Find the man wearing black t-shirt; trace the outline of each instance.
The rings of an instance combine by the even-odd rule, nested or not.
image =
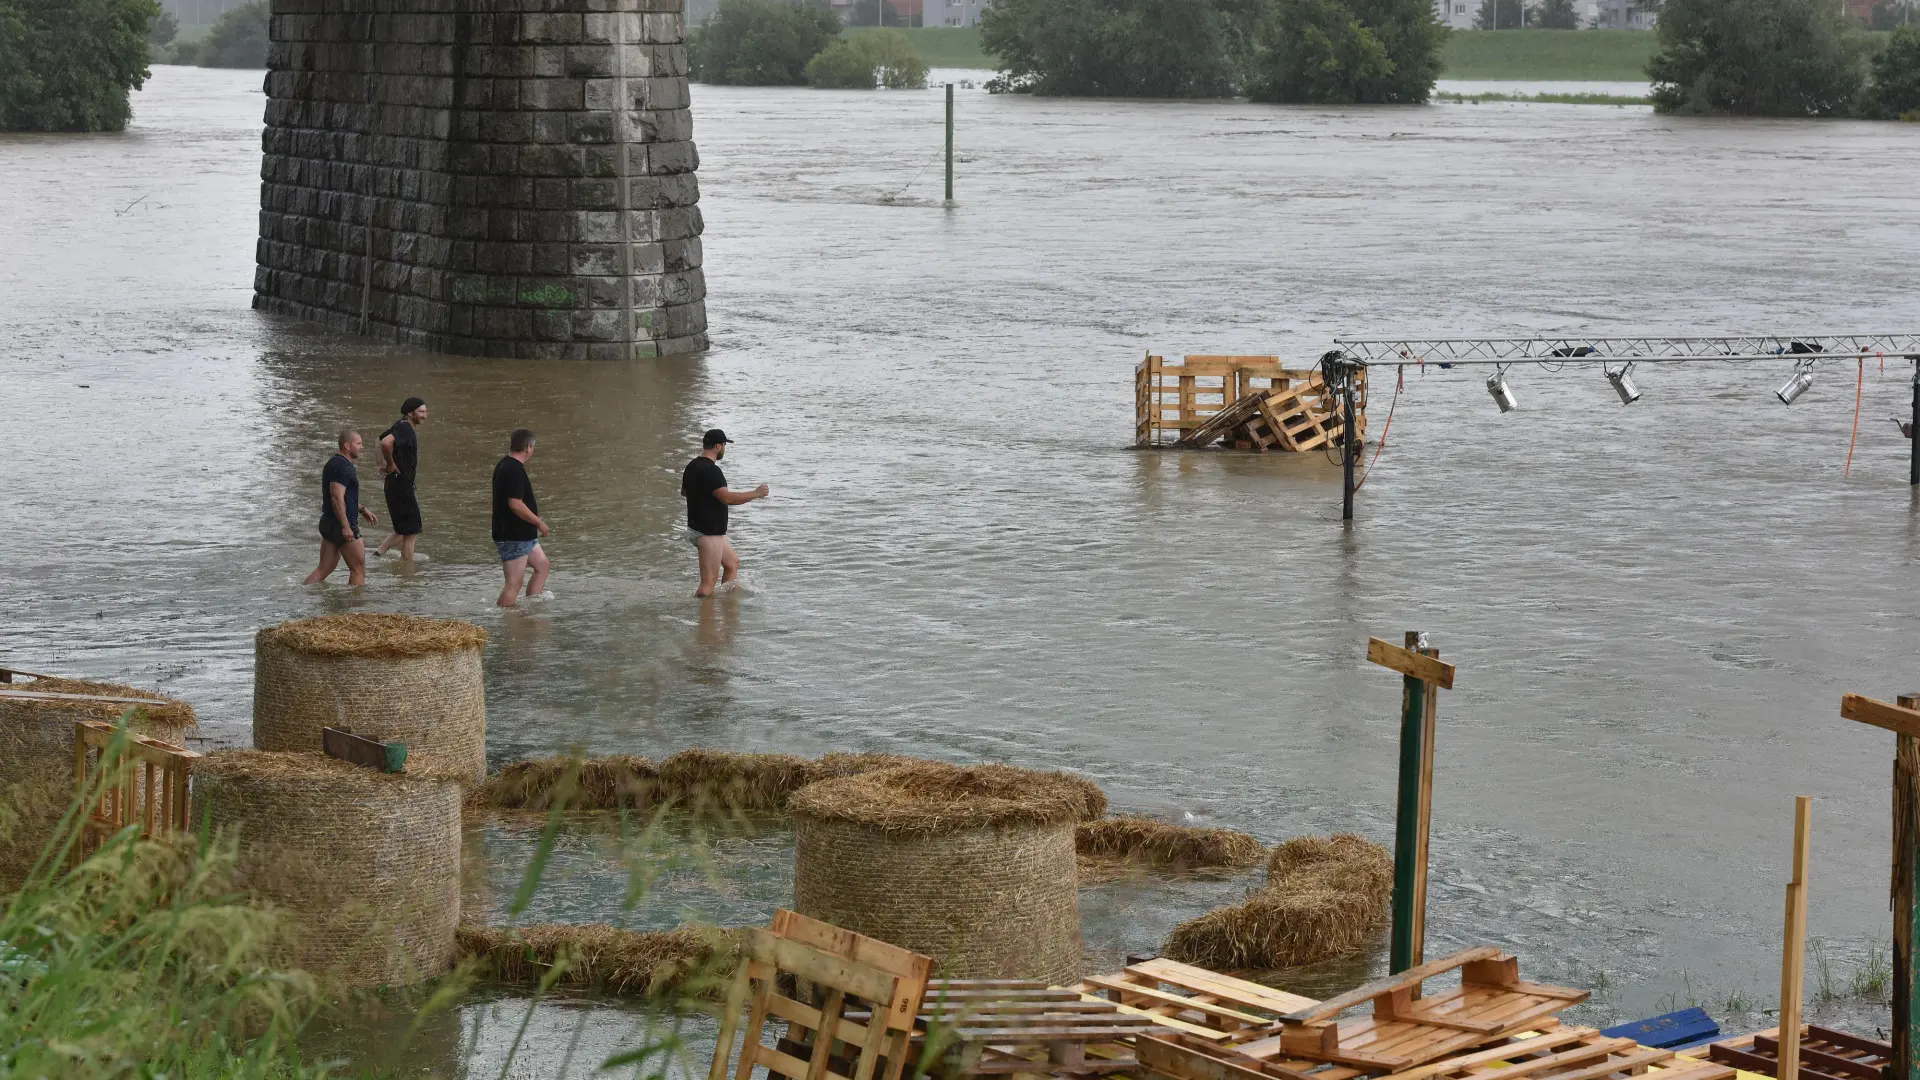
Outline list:
[[[721,429],[707,430],[703,438],[703,452],[688,463],[684,472],[681,493],[687,499],[689,537],[698,550],[700,584],[693,596],[706,597],[712,594],[717,584],[734,581],[740,560],[727,535],[729,506],[743,504],[769,495],[769,487],[763,484],[750,492],[731,491],[717,462],[724,457],[729,440]]]
[[[324,581],[344,557],[350,572],[349,585],[357,587],[365,581],[365,554],[357,519],[362,518],[370,524],[378,523],[375,514],[359,505],[359,483],[354,463],[362,449],[362,439],[358,432],[350,429],[339,432],[336,452],[323,468],[321,513],[318,528],[322,541],[319,565],[304,581],[309,585]]]
[[[523,577],[530,566],[534,572],[527,582],[527,595],[532,598],[542,597],[551,564],[537,541],[551,531],[537,513],[537,502],[525,465],[533,452],[535,443],[534,433],[527,429],[516,429],[510,436],[509,454],[497,462],[492,479],[491,535],[496,543],[505,578],[504,587],[497,601],[499,607],[516,606]]]
[[[385,499],[388,507],[392,533],[373,553],[379,557],[395,546],[400,547],[403,561],[412,562],[416,558],[415,544],[423,525],[415,488],[418,460],[418,440],[414,429],[424,422],[429,411],[420,397],[410,397],[401,405],[401,419],[384,432],[378,441]]]

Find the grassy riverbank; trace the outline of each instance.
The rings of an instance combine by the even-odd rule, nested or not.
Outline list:
[[[1648,97],[1591,93],[1546,93],[1524,94],[1493,92],[1469,94],[1441,91],[1432,95],[1435,102],[1476,104],[1490,102],[1508,102],[1629,106],[1647,106],[1652,103]]]
[[[1562,31],[1454,31],[1443,45],[1444,78],[1467,80],[1491,79],[1625,81],[1644,81],[1645,66],[1657,42],[1652,32],[1608,30]],[[982,50],[977,28],[928,27],[902,30],[931,67],[994,68],[998,62]]]
[[[1506,79],[1550,81],[1646,81],[1645,67],[1657,46],[1657,35],[1647,31],[1609,30],[1556,31],[1550,30],[1507,30],[1499,31],[1456,31],[1449,34],[1442,48],[1443,78],[1467,80]]]

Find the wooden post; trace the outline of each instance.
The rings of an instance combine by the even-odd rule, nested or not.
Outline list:
[[[1390,972],[1395,974],[1421,964],[1423,956],[1437,690],[1452,687],[1454,668],[1438,660],[1438,651],[1421,646],[1421,634],[1408,631],[1404,649],[1375,638],[1368,641],[1368,660],[1403,673],[1403,693],[1390,956]]]
[[[1916,905],[1916,877],[1920,875],[1920,757],[1920,736],[1902,733],[1896,735],[1896,751],[1893,770],[1892,831],[1893,852],[1890,900],[1894,921],[1892,1016],[1893,1056],[1890,1080],[1920,1080],[1920,1068],[1916,1068],[1913,1035],[1920,1026],[1920,993],[1916,992],[1915,940],[1920,937],[1920,905]],[[1896,701],[1903,708],[1920,710],[1920,694],[1901,694]]]
[[[1855,694],[1844,694],[1841,703],[1841,717],[1895,732],[1897,738],[1893,775],[1890,905],[1893,911],[1892,1059],[1886,1080],[1920,1080],[1915,1061],[1914,1033],[1920,1026],[1920,988],[1917,984],[1914,948],[1917,937],[1916,875],[1920,873],[1920,694],[1900,695],[1897,706]]]
[[[1810,850],[1811,798],[1796,795],[1794,841],[1791,878],[1786,890],[1785,921],[1779,1015],[1776,1077],[1785,1080],[1799,1077],[1799,1057],[1804,978],[1804,952],[1807,894],[1807,867]]]

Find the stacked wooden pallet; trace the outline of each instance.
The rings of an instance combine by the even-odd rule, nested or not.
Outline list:
[[[1163,357],[1148,355],[1136,369],[1136,446],[1198,448],[1219,444],[1237,449],[1308,451],[1338,444],[1343,428],[1339,402],[1327,391],[1317,368],[1287,369],[1276,356],[1188,355],[1182,364],[1168,364]],[[1356,426],[1363,439],[1366,387],[1364,370],[1356,383]]]
[[[1803,1025],[1799,1052],[1800,1080],[1885,1080],[1891,1073],[1892,1044],[1815,1025]],[[1774,1028],[1684,1050],[1684,1056],[1767,1076],[1778,1076],[1779,1028]]]

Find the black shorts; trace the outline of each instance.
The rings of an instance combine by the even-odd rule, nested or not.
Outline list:
[[[338,547],[343,547],[351,541],[343,536],[338,519],[335,515],[330,514],[319,520],[319,534],[323,540]],[[360,539],[360,533],[357,521],[352,532],[352,539]]]
[[[392,532],[399,535],[418,535],[423,529],[421,512],[415,493],[413,478],[396,475],[388,475],[384,482],[384,492]]]

